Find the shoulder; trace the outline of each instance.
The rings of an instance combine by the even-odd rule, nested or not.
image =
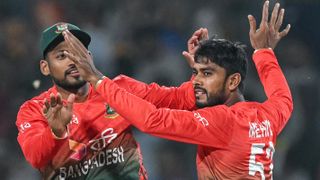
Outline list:
[[[41,114],[45,99],[48,98],[53,91],[52,88],[51,88],[46,91],[43,92],[37,96],[33,97],[33,98],[26,101],[20,106],[18,113],[18,117],[21,116],[35,116],[40,113]]]
[[[249,124],[253,122],[256,123],[262,123],[267,120],[271,120],[274,118],[273,115],[272,111],[263,103],[256,102],[252,101],[253,102],[244,102],[238,103],[235,105],[231,107],[232,111],[232,114],[234,114],[236,121],[237,124],[241,125],[248,126],[248,122]]]
[[[129,76],[123,75],[122,74],[117,76],[113,79],[112,80],[112,81],[122,88],[127,89],[125,90],[129,90],[130,89],[130,85],[137,82],[137,81],[132,78],[128,77]]]

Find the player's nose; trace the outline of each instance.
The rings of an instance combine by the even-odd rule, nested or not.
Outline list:
[[[198,76],[200,75],[196,75],[193,77],[193,81],[192,79],[193,86],[199,86],[203,85],[201,78],[201,77]]]

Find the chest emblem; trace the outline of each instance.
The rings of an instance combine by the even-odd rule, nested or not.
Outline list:
[[[105,117],[108,118],[114,119],[118,117],[119,115],[116,111],[107,104],[106,105],[106,112]]]

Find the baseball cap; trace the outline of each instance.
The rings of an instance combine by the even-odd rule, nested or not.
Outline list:
[[[74,25],[69,23],[59,22],[50,27],[46,29],[42,32],[41,41],[40,39],[41,52],[43,53],[43,57],[45,57],[45,55],[49,49],[50,48],[57,46],[60,42],[64,41],[64,39],[62,33],[63,31],[68,30],[76,37],[81,41],[86,48],[88,48],[89,43],[90,45],[91,38],[89,34],[83,31],[78,27]]]

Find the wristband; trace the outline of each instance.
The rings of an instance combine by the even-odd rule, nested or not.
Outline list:
[[[96,90],[101,83],[106,77],[107,76],[102,76],[97,82],[94,86],[95,90]]]
[[[264,48],[256,49],[253,54],[260,50],[268,49],[271,50],[273,49],[269,47],[270,48]]]

